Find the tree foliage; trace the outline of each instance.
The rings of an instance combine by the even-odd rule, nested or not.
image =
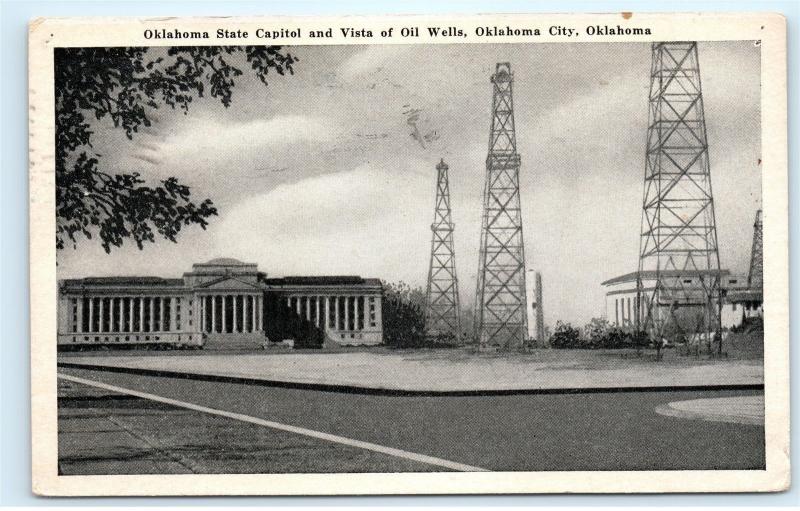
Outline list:
[[[425,345],[424,323],[425,319],[424,314],[425,294],[421,287],[413,288],[403,282],[397,283],[382,283],[384,287],[382,309],[384,343],[390,346],[399,348],[418,347]]]
[[[126,238],[132,238],[140,250],[145,242],[154,242],[156,234],[174,242],[182,227],[195,224],[205,229],[210,216],[218,214],[209,198],[196,204],[192,199],[189,187],[170,177],[153,186],[147,185],[138,172],[127,173],[101,167],[101,156],[92,149],[93,122],[109,121],[131,139],[144,127],[150,126],[152,111],[164,107],[187,113],[194,98],[209,96],[218,100],[226,107],[230,106],[237,77],[243,76],[244,62],[265,86],[270,70],[282,75],[292,72],[296,58],[277,46],[171,47],[158,57],[146,48],[56,48],[54,52],[55,70],[55,140],[57,248],[62,249],[68,242],[75,247],[80,236],[91,239],[96,231],[105,252],[120,246]]]
[[[561,321],[557,321],[555,329],[549,340],[550,346],[557,349],[570,348],[577,348],[581,347],[580,329],[574,327],[569,323],[565,323]]]

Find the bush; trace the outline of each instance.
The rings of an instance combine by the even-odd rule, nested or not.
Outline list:
[[[425,320],[424,311],[425,295],[421,288],[412,288],[403,282],[397,284],[383,283],[384,291],[383,295],[382,310],[384,343],[391,347],[400,348],[421,347],[427,345],[424,332]]]
[[[604,343],[610,328],[609,322],[601,318],[592,318],[588,324],[584,328],[584,342],[587,348],[601,348]]]
[[[616,326],[608,329],[599,340],[597,347],[604,349],[619,349],[633,346],[633,341],[632,334]]]
[[[748,318],[744,316],[742,322],[738,325],[730,329],[734,333],[763,333],[763,318],[761,317],[755,316]]]
[[[577,348],[581,347],[580,332],[577,328],[573,328],[571,324],[558,321],[554,332],[550,338],[550,347],[558,349],[564,349]]]

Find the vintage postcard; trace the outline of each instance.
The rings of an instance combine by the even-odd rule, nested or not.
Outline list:
[[[39,495],[239,495],[713,492],[781,491],[789,486],[788,245],[785,19],[770,13],[601,14],[113,19],[37,19],[30,22],[30,205],[33,491]]]

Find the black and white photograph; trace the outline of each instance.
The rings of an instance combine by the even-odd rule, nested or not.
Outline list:
[[[765,148],[764,44],[759,38],[691,40],[650,34],[648,22],[618,16],[595,25],[558,26],[563,40],[540,42],[528,22],[447,26],[397,18],[392,38],[451,37],[446,41],[388,44],[366,23],[328,30],[262,21],[260,35],[223,25],[228,42],[215,30],[138,25],[136,44],[50,44],[52,111],[36,113],[50,122],[51,230],[42,234],[54,255],[35,264],[50,265],[54,322],[32,348],[53,358],[51,384],[58,480],[87,476],[302,474],[558,473],[568,481],[594,473],[674,473],[686,480],[713,471],[768,473],[770,422],[765,398],[786,391],[764,383],[772,376],[764,355],[789,350],[785,299],[780,288],[770,298],[764,268],[785,264],[765,250],[764,232],[787,221],[765,195],[766,177],[783,173]]]

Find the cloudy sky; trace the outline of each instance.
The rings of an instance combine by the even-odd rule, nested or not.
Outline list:
[[[155,125],[131,141],[105,124],[96,127],[95,147],[106,170],[137,171],[151,181],[175,175],[192,188],[195,199],[212,198],[219,211],[206,232],[196,226],[181,233],[178,245],[164,240],[140,250],[131,244],[106,255],[97,242],[82,242],[58,253],[60,278],[111,275],[179,276],[194,263],[223,256],[254,262],[271,276],[294,275],[356,274],[424,286],[429,258],[437,163],[441,157],[449,164],[457,263],[463,304],[473,303],[477,267],[482,193],[491,105],[490,77],[497,61],[509,61],[516,76],[514,93],[518,148],[522,158],[521,185],[527,266],[543,273],[546,324],[559,319],[581,323],[603,312],[602,280],[636,270],[647,118],[649,44],[575,44],[538,44],[291,47],[298,59],[293,76],[273,76],[267,88],[251,78],[236,83],[232,106],[226,109],[213,99],[195,102],[188,116],[164,109],[154,113]],[[760,167],[759,48],[751,42],[699,43],[699,51],[722,265],[734,272],[747,272],[753,217],[761,202]]]

